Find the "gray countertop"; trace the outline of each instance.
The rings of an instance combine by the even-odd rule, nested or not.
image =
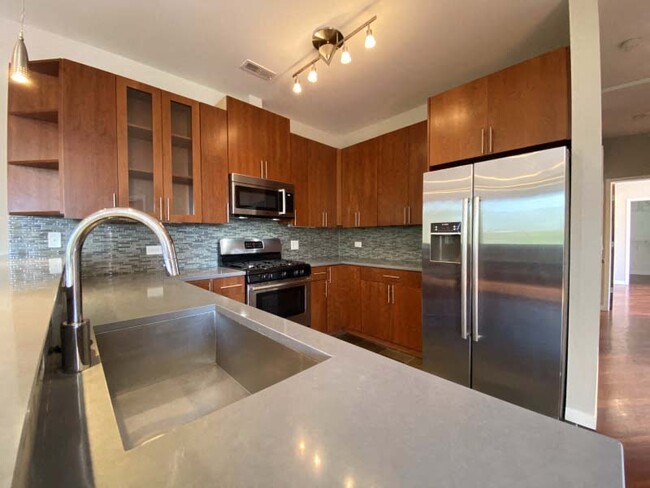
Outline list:
[[[602,487],[623,486],[622,446],[617,441],[529,411],[457,385],[305,327],[173,279],[154,274],[88,281],[84,287],[86,315],[96,327],[192,308],[216,307],[217,314],[293,348],[307,347],[331,357],[305,371],[130,450],[123,448],[101,363],[80,374],[81,410],[86,426],[82,448],[88,469],[87,475],[96,486],[460,486],[464,487],[577,486]],[[36,307],[49,307],[53,294],[33,296]],[[42,343],[48,324],[40,324],[33,332]],[[16,345],[16,355],[21,355],[21,345]],[[43,321],[49,312],[41,311]]]
[[[384,260],[366,259],[339,257],[332,258],[311,258],[304,260],[314,267],[321,266],[330,266],[342,264],[369,267],[373,267],[391,269],[411,271],[421,272],[422,268],[421,262],[405,261],[396,261]]]
[[[183,270],[181,273],[181,278],[185,281],[191,281],[217,278],[222,278],[240,276],[244,276],[246,272],[236,269],[218,266],[219,267],[206,268]]]

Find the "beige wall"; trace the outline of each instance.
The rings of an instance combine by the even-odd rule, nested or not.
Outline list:
[[[569,0],[570,22],[572,118],[571,189],[571,223],[569,312],[566,407],[565,414],[567,420],[592,428],[596,427],[598,374],[600,289],[601,275],[603,159],[602,146],[600,59],[600,44],[598,0]]]
[[[604,139],[604,171],[605,179],[611,179],[626,178],[642,176],[650,176],[650,133],[611,138]]]

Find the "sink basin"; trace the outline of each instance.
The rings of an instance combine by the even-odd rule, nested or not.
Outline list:
[[[172,429],[245,398],[311,367],[329,357],[297,342],[295,350],[213,311],[170,318],[160,318],[120,327],[107,326],[95,331],[97,344],[110,394],[125,449],[131,449]]]

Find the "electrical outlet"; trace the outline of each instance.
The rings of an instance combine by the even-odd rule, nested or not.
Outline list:
[[[58,258],[51,258],[48,260],[49,268],[49,273],[52,274],[56,275],[57,274],[61,274],[63,270],[63,264],[62,259],[57,257]]]
[[[48,248],[61,248],[61,233],[59,232],[48,232]]]
[[[293,250],[299,250],[299,241],[297,240],[291,240],[290,243],[290,249]]]
[[[355,241],[354,243],[354,247],[357,248],[362,248],[362,241]]]
[[[146,255],[162,255],[162,247],[159,245],[154,245],[150,246],[146,246]]]

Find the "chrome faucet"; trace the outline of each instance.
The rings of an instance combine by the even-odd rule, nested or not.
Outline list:
[[[90,321],[83,318],[82,301],[81,274],[81,250],[86,238],[92,230],[104,221],[116,219],[132,220],[143,224],[153,231],[160,242],[166,271],[171,276],[177,276],[179,272],[174,244],[168,232],[159,220],[141,211],[129,208],[108,208],[96,212],[81,221],[71,235],[66,248],[65,258],[64,281],[67,304],[67,320],[61,324],[61,344],[63,367],[64,372],[71,373],[78,373],[90,366],[90,338],[91,334]]]

